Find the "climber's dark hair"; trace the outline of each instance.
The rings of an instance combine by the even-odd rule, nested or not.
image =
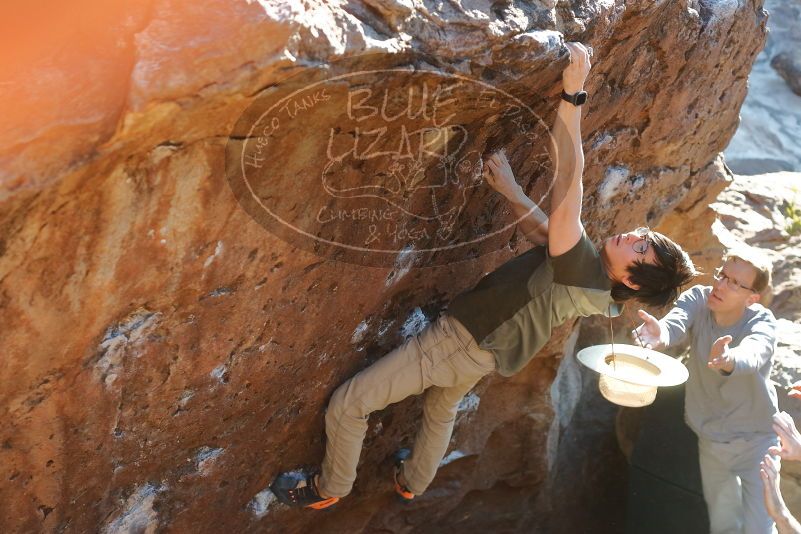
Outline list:
[[[656,232],[649,232],[648,237],[651,247],[655,250],[656,264],[650,264],[639,260],[627,268],[631,282],[641,288],[637,290],[633,289],[620,282],[614,284],[611,292],[612,298],[616,301],[625,301],[631,299],[635,299],[650,307],[661,308],[674,303],[680,294],[682,286],[689,284],[695,276],[699,274],[692,261],[680,246],[665,236]]]

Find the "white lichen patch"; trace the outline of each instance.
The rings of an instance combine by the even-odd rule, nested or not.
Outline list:
[[[471,413],[476,411],[480,403],[480,397],[476,393],[471,391],[461,400],[457,408],[457,413],[461,414],[464,413]]]
[[[392,270],[387,276],[385,284],[387,288],[396,283],[407,274],[413,268],[416,257],[414,251],[414,247],[410,245],[401,250],[397,256]]]
[[[636,175],[630,179],[631,185],[630,190],[635,191],[641,189],[645,183],[645,177],[641,175]]]
[[[269,486],[255,495],[248,504],[247,508],[257,519],[261,519],[270,512],[270,510],[276,507],[283,506],[269,488]],[[296,470],[285,473],[287,477],[298,481],[306,478],[306,474],[301,470]]]
[[[214,464],[216,459],[224,452],[224,448],[213,448],[205,446],[199,450],[195,456],[195,464],[197,472],[202,476],[208,475]]]
[[[216,380],[221,384],[227,383],[228,379],[228,369],[225,364],[221,364],[216,367],[210,372],[210,376]]]
[[[255,495],[248,505],[248,509],[256,518],[260,519],[265,516],[269,512],[271,505],[277,502],[275,496],[269,488],[266,488]]]
[[[204,263],[204,269],[208,267],[214,260],[216,258],[223,252],[224,246],[222,241],[218,241],[213,254],[207,257]]]
[[[387,334],[396,321],[395,319],[389,319],[389,320],[382,322],[378,329],[377,333],[378,337],[382,337]]]
[[[592,149],[597,150],[606,146],[612,142],[615,138],[608,132],[604,132],[598,135],[592,144]]]
[[[430,323],[419,307],[416,307],[406,319],[400,329],[400,333],[404,339],[407,339],[418,334]]]
[[[603,181],[598,188],[598,193],[599,199],[602,204],[607,204],[615,197],[622,192],[623,186],[626,182],[630,172],[626,166],[613,166],[606,169]]]
[[[141,353],[141,346],[148,340],[148,336],[157,328],[161,319],[161,314],[142,309],[138,309],[120,322],[108,328],[105,333],[103,339],[98,347],[99,356],[93,370],[94,376],[107,387],[111,386],[123,371],[125,356],[138,357]]]
[[[181,408],[185,408],[188,402],[193,398],[194,394],[194,392],[190,390],[184,390],[181,395],[179,399],[179,405]]]
[[[360,343],[364,338],[369,329],[369,320],[364,320],[358,324],[354,330],[350,339],[350,343],[354,345]]]
[[[154,534],[158,528],[158,516],[154,508],[154,501],[161,488],[149,483],[140,487],[130,495],[124,504],[124,508],[117,517],[102,528],[103,534],[127,534],[133,532],[147,534]]]

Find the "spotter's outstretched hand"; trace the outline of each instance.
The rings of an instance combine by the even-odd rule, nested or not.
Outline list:
[[[645,348],[657,350],[664,346],[662,339],[662,328],[657,319],[643,310],[639,310],[638,315],[644,322],[632,332],[632,337],[639,344]]]
[[[763,497],[768,512],[771,517],[775,518],[779,517],[787,511],[786,506],[780,491],[780,462],[776,460],[769,455],[765,455],[760,465],[760,473],[763,483]]]
[[[793,418],[786,412],[779,412],[773,416],[773,428],[780,439],[780,446],[774,446],[769,449],[769,454],[778,456],[785,460],[801,461],[801,434],[796,427]]]
[[[708,362],[708,368],[713,369],[720,370],[726,373],[732,373],[735,367],[735,363],[734,358],[729,349],[729,345],[733,338],[729,335],[725,335],[717,339],[712,346]]]

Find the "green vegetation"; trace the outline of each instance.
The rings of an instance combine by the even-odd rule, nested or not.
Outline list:
[[[787,205],[784,209],[784,214],[787,218],[785,229],[791,236],[801,235],[801,207],[796,203],[795,198],[787,201]]]

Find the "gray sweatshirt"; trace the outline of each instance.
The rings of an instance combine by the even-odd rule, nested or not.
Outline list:
[[[687,363],[689,374],[685,397],[685,417],[688,424],[699,437],[716,442],[728,442],[738,438],[750,439],[773,433],[772,417],[778,410],[776,391],[769,379],[776,342],[776,322],[772,312],[758,304],[747,308],[741,320],[729,327],[719,327],[706,304],[712,287],[697,285],[682,293],[672,310],[660,322],[666,335],[664,339],[670,347],[681,344],[690,339],[690,357]],[[733,336],[729,348],[735,359],[735,367],[731,375],[708,367],[709,355],[715,340],[726,335]]]

